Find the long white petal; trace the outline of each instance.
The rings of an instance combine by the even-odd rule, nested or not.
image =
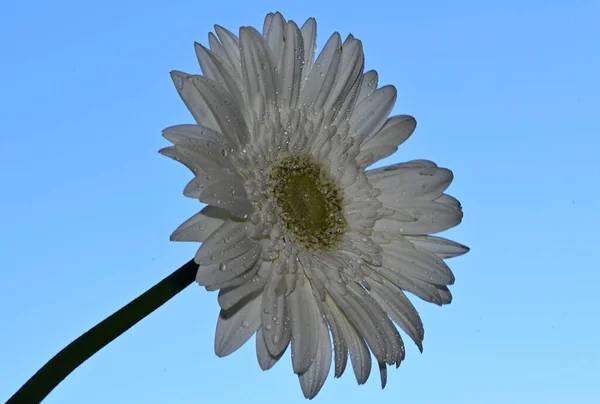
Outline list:
[[[275,357],[271,355],[266,345],[262,327],[260,327],[257,332],[256,337],[256,350],[258,363],[262,370],[268,370],[272,368],[279,360],[283,355],[284,351],[279,356]]]
[[[390,268],[401,272],[408,277],[439,285],[448,285],[453,284],[455,279],[453,273],[443,260],[434,254],[415,246],[408,246],[395,240],[383,247],[383,264]]]
[[[430,283],[416,279],[407,277],[399,271],[393,270],[384,266],[372,268],[381,275],[400,288],[409,292],[410,292],[424,300],[438,305],[442,305],[444,301],[436,286]]]
[[[357,144],[362,144],[364,140],[369,138],[383,127],[395,103],[397,94],[395,87],[391,86],[386,86],[376,90],[374,93],[358,104],[357,104],[349,121],[350,125],[350,135],[356,139]]]
[[[364,64],[364,55],[361,41],[354,39],[351,36],[342,46],[342,59],[339,73],[336,78],[336,83],[330,94],[324,107],[325,111],[331,111],[331,118],[334,118],[338,113],[343,112],[342,107],[345,104],[348,97],[354,100],[356,95],[351,92],[355,84],[362,75]],[[350,108],[349,104],[346,108]]]
[[[238,276],[252,268],[260,257],[261,249],[261,245],[257,242],[255,246],[244,253],[226,262],[217,263],[208,265],[200,265],[196,277],[196,281],[203,286],[208,286],[227,281],[232,279]]]
[[[258,295],[233,313],[222,311],[218,320],[215,337],[215,352],[217,356],[222,357],[229,355],[241,347],[257,330],[260,325],[260,308],[261,296]]]
[[[273,357],[277,357],[286,349],[290,342],[291,334],[290,318],[286,309],[286,300],[283,292],[278,290],[279,286],[283,280],[282,276],[278,274],[274,274],[268,282],[263,293],[261,316],[265,341],[268,350]]]
[[[385,217],[377,221],[374,229],[378,231],[400,234],[425,235],[443,231],[458,225],[462,219],[462,211],[450,206],[440,203],[432,201],[416,201],[410,206],[390,206],[406,213],[415,219],[409,222],[393,220]]]
[[[462,255],[468,252],[469,248],[463,245],[444,238],[432,236],[406,236],[407,239],[415,245],[430,251],[443,259],[450,258]]]
[[[301,28],[301,32],[303,37],[304,49],[304,55],[302,77],[301,83],[301,87],[303,87],[307,80],[309,74],[312,69],[316,52],[316,20],[313,18],[309,18],[303,25]]]
[[[205,207],[198,213],[187,220],[174,231],[170,238],[173,241],[191,241],[202,242],[208,237],[227,220],[232,216],[225,210],[211,205]]]
[[[341,40],[338,33],[334,33],[329,39],[317,59],[313,67],[308,75],[306,83],[303,88],[300,100],[302,105],[311,106],[314,112],[322,111],[329,95],[335,85],[342,58],[341,44]]]
[[[227,60],[231,67],[237,70],[238,77],[242,78],[241,64],[241,60],[239,44],[239,40],[236,35],[231,32],[225,28],[219,25],[215,25],[215,31],[222,45],[222,48],[225,55],[224,59]]]
[[[265,39],[256,29],[249,27],[244,27],[240,29],[240,46],[241,62],[244,86],[248,104],[253,107],[258,119],[261,119],[260,112],[264,106],[273,106],[276,99],[276,94],[278,90],[278,78],[274,68],[276,67],[273,55]]]
[[[370,181],[373,186],[379,188],[382,192],[378,199],[385,204],[396,206],[401,206],[413,199],[424,200],[434,200],[441,196],[453,180],[453,172],[444,168],[436,168],[436,170],[415,168],[400,168],[394,171],[395,175],[390,175],[383,177],[378,181]],[[367,172],[367,178],[369,178],[369,172]],[[389,167],[390,171],[394,168]]]
[[[415,343],[421,352],[423,351],[422,343],[424,336],[424,328],[420,316],[410,301],[403,292],[388,281],[380,283],[376,282],[372,283],[372,295],[379,304],[388,314],[392,319]]]
[[[195,43],[195,48],[197,57],[203,73],[208,78],[220,84],[234,99],[240,106],[244,103],[244,99],[241,93],[242,88],[240,87],[241,83],[238,78],[237,73],[220,55],[208,49],[199,43]]]
[[[299,381],[305,398],[312,399],[317,395],[323,386],[327,378],[331,366],[332,356],[332,347],[328,328],[325,320],[321,318],[317,325],[318,343],[315,359],[312,364],[306,372],[299,375]]]
[[[227,310],[237,304],[242,300],[264,288],[271,273],[271,262],[265,261],[260,264],[260,267],[257,272],[252,278],[240,285],[236,285],[219,289],[218,302],[222,310]]]
[[[265,24],[263,27],[263,35],[266,40],[266,42],[271,50],[274,58],[274,66],[278,66],[281,60],[285,43],[284,34],[287,24],[281,13],[277,12],[268,19],[265,19]]]
[[[213,128],[227,137],[232,144],[236,144],[243,147],[248,142],[248,129],[239,105],[235,101],[234,97],[220,84],[203,76],[191,76],[187,79],[195,87],[208,108],[217,127]]]
[[[291,109],[296,108],[299,99],[302,76],[303,65],[297,62],[299,58],[304,58],[304,46],[301,33],[295,22],[291,21],[285,26],[285,41],[281,58],[278,66],[278,70],[280,79],[278,99],[278,104]]]
[[[375,70],[371,70],[365,73],[364,73],[362,82],[361,87],[359,93],[357,97],[357,103],[361,102],[372,94],[377,88],[379,78],[378,74]]]
[[[338,318],[341,314],[337,309],[330,307],[335,304],[332,300],[330,295],[326,295],[325,301],[317,300],[321,311],[324,315],[329,325],[333,342],[334,349],[335,369],[334,377],[338,378],[341,377],[344,372],[347,365],[348,353],[348,346],[345,335],[344,335],[342,326],[338,325],[341,320]]]
[[[388,119],[380,131],[376,133],[369,139],[363,145],[360,152],[357,157],[359,161],[363,159],[366,154],[371,154],[372,158],[369,165],[391,155],[397,150],[399,145],[406,141],[414,131],[416,127],[416,121],[412,116],[404,115],[398,115]]]
[[[348,347],[349,353],[355,376],[358,384],[364,384],[368,380],[371,370],[371,355],[367,346],[362,336],[359,335],[356,330],[348,320],[344,313],[340,309],[334,301],[328,301],[329,307],[331,308],[334,318],[336,318],[341,335],[343,335]]]
[[[212,112],[208,106],[207,101],[202,96],[194,85],[191,80],[193,76],[189,74],[177,71],[171,72],[171,77],[181,98],[196,121],[196,122],[214,130],[219,131],[220,128]]]
[[[296,374],[301,374],[307,371],[314,360],[318,346],[319,336],[316,330],[321,319],[321,315],[313,294],[311,290],[310,281],[304,278],[302,285],[295,288],[293,292],[287,297],[287,306],[291,322],[292,344],[292,359],[293,369]]]

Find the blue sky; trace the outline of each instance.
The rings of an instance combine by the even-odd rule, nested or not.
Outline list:
[[[422,316],[426,332],[423,355],[407,339],[407,359],[398,370],[390,370],[386,390],[381,390],[375,369],[368,384],[358,387],[350,370],[338,381],[330,377],[315,402],[359,403],[376,400],[410,403],[534,403],[595,402],[600,391],[596,378],[600,373],[598,295],[600,272],[597,261],[600,200],[599,123],[600,105],[599,3],[594,0],[481,2],[477,1],[286,2],[96,1],[7,2],[0,13],[0,184],[0,250],[3,261],[0,273],[0,401],[5,400],[49,358],[80,334],[146,290],[189,259],[197,245],[168,242],[169,234],[200,207],[181,193],[190,177],[186,169],[156,153],[168,143],[159,135],[164,127],[193,121],[169,80],[170,69],[199,73],[192,42],[207,43],[207,32],[217,23],[235,31],[241,24],[261,27],[265,13],[278,10],[299,23],[311,16],[317,17],[320,46],[336,30],[344,36],[350,32],[363,41],[367,69],[378,69],[381,84],[394,84],[399,91],[395,112],[414,115],[419,123],[416,133],[385,164],[425,157],[453,170],[456,178],[448,192],[463,202],[465,221],[444,235],[471,246],[470,254],[448,261],[457,277],[452,305],[441,308],[413,299]],[[280,402],[305,403],[288,355],[269,372],[260,371],[252,342],[225,360],[214,356],[213,340],[218,310],[216,295],[193,285],[80,367],[48,397],[45,403],[132,403]]]

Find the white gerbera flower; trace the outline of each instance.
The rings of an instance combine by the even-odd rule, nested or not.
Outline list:
[[[209,205],[180,226],[172,235],[171,240],[203,242],[196,255],[198,283],[211,291],[219,290],[220,311],[214,348],[218,356],[230,355],[256,333],[256,351],[261,369],[270,369],[291,345],[293,369],[307,398],[314,398],[325,382],[334,355],[335,377],[343,375],[349,355],[359,385],[366,382],[371,371],[371,351],[380,366],[382,387],[386,385],[386,365],[399,365],[405,354],[403,343],[394,322],[422,349],[423,329],[420,317],[403,291],[440,305],[449,303],[452,297],[447,287],[455,278],[443,259],[463,254],[469,249],[455,242],[428,235],[454,227],[463,219],[459,201],[443,193],[453,179],[452,172],[423,159],[367,171],[369,165],[395,152],[416,128],[415,118],[403,114],[388,118],[397,97],[394,86],[377,87],[379,77],[375,71],[364,72],[364,57],[361,42],[350,35],[342,44],[339,33],[332,34],[315,62],[316,22],[310,18],[301,28],[278,13],[266,16],[263,34],[250,27],[241,27],[239,37],[217,25],[215,35],[209,34],[210,49],[196,43],[196,50],[203,75],[171,73],[180,95],[198,124],[167,127],[163,135],[175,145],[160,151],[190,168],[195,176],[183,193]]]

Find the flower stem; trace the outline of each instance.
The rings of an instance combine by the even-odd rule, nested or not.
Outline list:
[[[191,284],[195,279],[198,266],[192,259],[167,277],[131,302],[82,335],[67,346],[52,358],[19,389],[5,404],[32,404],[39,403],[63,380],[76,368],[101,349]]]

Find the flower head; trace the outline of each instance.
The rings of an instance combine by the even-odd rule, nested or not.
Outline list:
[[[195,174],[183,193],[208,205],[180,226],[172,235],[171,240],[203,242],[194,259],[198,265],[197,282],[211,291],[219,290],[218,300],[221,310],[216,331],[215,350],[218,356],[229,355],[255,335],[258,362],[263,370],[271,368],[291,345],[293,369],[307,398],[316,396],[328,376],[333,356],[336,378],[343,374],[349,357],[359,385],[367,382],[371,369],[371,353],[378,363],[383,387],[387,380],[387,365],[399,365],[406,352],[395,323],[422,349],[423,327],[419,316],[404,291],[439,305],[450,303],[451,295],[447,287],[455,278],[443,259],[467,253],[468,247],[431,235],[458,225],[463,217],[459,201],[443,193],[453,180],[452,172],[429,161],[419,160],[366,171],[371,164],[394,153],[416,128],[415,118],[403,114],[390,117],[397,91],[393,86],[378,87],[377,71],[364,72],[364,57],[361,42],[350,35],[343,43],[338,32],[332,35],[316,59],[316,21],[310,18],[301,28],[278,13],[266,16],[262,34],[250,27],[241,27],[239,37],[219,26],[209,36],[210,49],[196,43],[196,51],[203,75],[171,73],[178,91],[197,123],[166,128],[163,135],[175,145],[160,151],[187,166]]]

